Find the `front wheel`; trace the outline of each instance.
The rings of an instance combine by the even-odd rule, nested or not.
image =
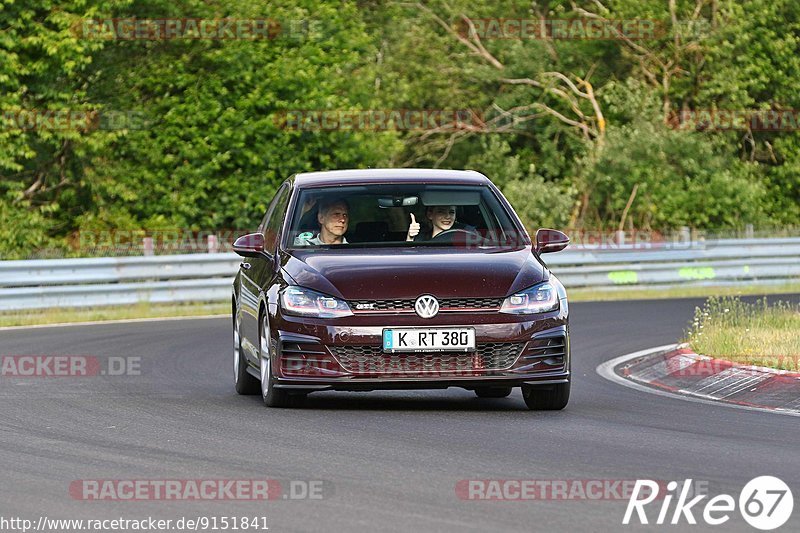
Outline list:
[[[234,307],[233,314],[233,366],[235,386],[236,392],[241,395],[251,395],[259,393],[259,381],[247,371],[248,362],[242,351],[240,331],[240,324],[238,314]]]
[[[270,335],[266,313],[261,318],[259,329],[259,349],[260,371],[260,384],[263,401],[267,407],[289,407],[291,398],[289,394],[285,391],[275,388],[274,383],[274,379],[271,369],[271,352]]]
[[[562,410],[567,406],[570,394],[570,382],[545,387],[541,387],[526,385],[522,385],[523,398],[528,408],[532,410]]]

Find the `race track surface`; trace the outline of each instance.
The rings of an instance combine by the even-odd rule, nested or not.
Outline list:
[[[0,355],[76,355],[141,357],[141,375],[84,377],[0,378],[1,423],[0,454],[3,470],[0,491],[4,517],[48,518],[170,518],[208,516],[264,516],[271,531],[638,531],[646,528],[620,525],[627,501],[466,501],[456,496],[456,483],[470,479],[626,480],[702,480],[712,495],[727,493],[737,498],[744,483],[759,475],[777,475],[795,491],[795,515],[782,530],[797,530],[800,523],[800,426],[796,418],[700,404],[638,392],[607,381],[594,372],[598,364],[621,354],[678,341],[700,299],[572,304],[571,325],[574,380],[571,402],[565,412],[528,412],[518,389],[507,399],[481,399],[464,390],[312,394],[305,409],[266,409],[258,396],[237,396],[232,387],[229,319],[211,319],[64,327],[0,332]],[[230,501],[82,501],[69,495],[70,482],[85,479],[233,479],[324,480],[322,500]],[[670,529],[753,531],[736,511],[727,525],[715,528],[681,525]],[[654,521],[659,508],[651,507],[650,518]]]

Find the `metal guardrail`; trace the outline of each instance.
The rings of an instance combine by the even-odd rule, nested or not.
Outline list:
[[[0,311],[65,307],[79,307],[135,304],[140,302],[167,303],[210,301],[225,301],[230,298],[232,281],[242,257],[232,253],[163,256],[67,259],[22,261],[0,261]]]
[[[632,246],[602,249],[572,248],[562,253],[543,256],[549,267],[568,288],[578,287],[612,289],[643,286],[661,288],[709,285],[762,284],[788,283],[800,280],[800,238],[782,238],[778,239],[747,239],[715,240],[679,243],[662,243],[658,246],[636,248]]]
[[[232,279],[242,258],[232,253],[185,255],[17,261],[0,261],[0,311],[62,307],[77,307],[134,304],[140,302],[164,303],[171,302],[226,301],[230,296]],[[572,247],[562,252],[543,256],[549,267],[568,288],[586,287],[590,288],[667,287],[701,285],[754,284],[784,283],[800,280],[800,238],[746,239],[674,243],[660,243],[649,248],[630,245],[611,248]]]

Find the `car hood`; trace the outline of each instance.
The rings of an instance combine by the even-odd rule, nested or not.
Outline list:
[[[361,248],[348,250],[295,250],[282,256],[281,261],[284,271],[299,285],[347,300],[364,299],[411,299],[427,292],[437,297],[505,297],[546,279],[545,269],[528,247],[509,251],[469,251],[409,249],[387,251]]]

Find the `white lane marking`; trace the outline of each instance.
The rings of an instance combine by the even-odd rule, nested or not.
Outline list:
[[[676,348],[678,344],[673,344],[642,350],[615,358],[598,365],[596,372],[602,377],[608,380],[639,391],[661,396],[693,402],[740,409],[800,417],[800,412],[777,409],[771,409],[734,404],[722,401],[709,399],[705,397],[684,395],[670,392],[633,381],[618,375],[613,371],[615,367],[628,361],[648,355]]]
[[[155,317],[131,319],[122,319],[98,321],[76,322],[45,324],[40,324],[17,326],[10,326],[0,327],[0,331],[32,329],[60,327],[66,327],[90,325],[117,324],[163,321],[196,320],[207,319],[230,318],[230,314],[220,314],[216,315],[181,316],[177,317]]]

